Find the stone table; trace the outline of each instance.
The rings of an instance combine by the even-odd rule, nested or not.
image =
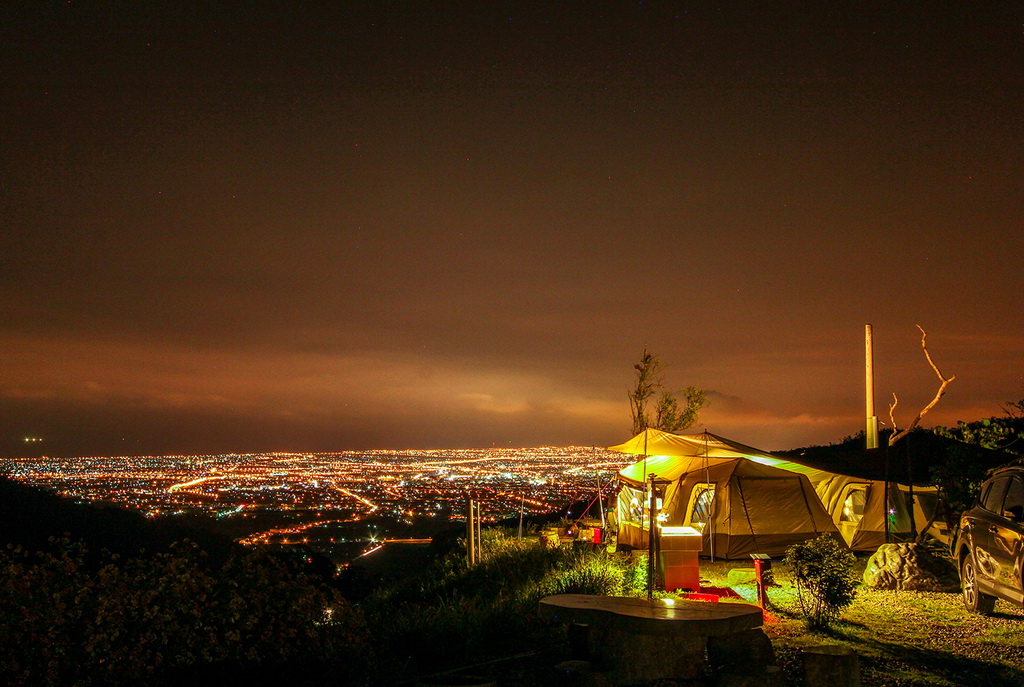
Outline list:
[[[635,684],[667,678],[688,679],[700,675],[706,664],[705,653],[709,638],[736,639],[733,644],[758,644],[757,640],[748,637],[753,630],[762,638],[762,610],[757,606],[744,603],[722,603],[682,600],[565,594],[545,597],[539,602],[539,614],[543,618],[569,624],[587,625],[591,658],[608,665],[617,684]]]

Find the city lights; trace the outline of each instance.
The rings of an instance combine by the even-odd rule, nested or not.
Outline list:
[[[348,540],[378,543],[389,539],[388,522],[411,526],[429,521],[436,525],[464,519],[465,502],[470,496],[483,504],[483,520],[492,523],[505,518],[554,512],[574,501],[592,498],[599,482],[605,485],[615,472],[629,462],[630,456],[592,448],[551,447],[519,449],[372,451],[325,453],[274,453],[179,456],[133,456],[0,459],[0,469],[10,477],[82,501],[100,501],[139,511],[152,518],[176,515],[207,516],[244,545],[305,545],[325,551]],[[371,537],[358,535],[355,528],[368,525],[377,530]]]

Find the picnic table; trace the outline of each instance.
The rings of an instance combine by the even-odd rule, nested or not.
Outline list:
[[[665,678],[690,679],[701,674],[706,664],[705,653],[709,638],[736,639],[735,643],[741,650],[744,645],[757,645],[746,636],[763,624],[762,610],[757,606],[744,603],[720,603],[699,601],[571,594],[544,597],[539,603],[539,616],[563,623],[587,626],[588,646],[591,657],[608,665],[616,682],[626,684],[652,681]]]

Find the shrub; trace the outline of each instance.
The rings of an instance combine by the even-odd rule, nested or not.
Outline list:
[[[220,665],[269,667],[294,662],[307,664],[353,660],[365,643],[361,617],[332,589],[322,586],[271,556],[257,552],[234,559],[218,570],[206,567],[200,550],[186,542],[167,553],[123,559],[108,555],[99,570],[85,565],[85,547],[65,541],[57,542],[57,552],[29,553],[14,546],[0,552],[0,661],[0,683],[16,685],[154,684],[184,670],[199,676],[206,667]]]
[[[828,627],[853,600],[855,596],[853,570],[856,558],[848,549],[831,536],[823,535],[816,539],[792,546],[787,550],[785,561],[791,568],[797,587],[798,601],[807,626],[812,629],[823,629]]]

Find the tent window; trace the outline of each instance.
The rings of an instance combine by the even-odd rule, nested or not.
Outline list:
[[[624,514],[624,519],[633,522],[639,522],[645,518],[646,511],[643,492],[631,488],[627,486],[621,490],[618,498],[625,507],[620,509],[620,513]]]
[[[863,517],[865,508],[866,498],[866,490],[862,488],[850,490],[845,499],[840,517],[840,522],[859,523]]]
[[[693,486],[688,512],[688,524],[699,530],[703,531],[705,524],[710,520],[715,492],[715,485],[712,483],[698,483]]]

